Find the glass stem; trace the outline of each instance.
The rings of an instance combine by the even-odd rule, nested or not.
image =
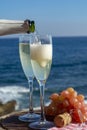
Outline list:
[[[30,93],[29,96],[29,113],[31,113],[31,115],[34,111],[33,110],[33,77],[29,77],[28,81]]]
[[[40,99],[41,111],[41,119],[40,123],[44,123],[46,119],[45,119],[44,106],[44,93],[45,85],[44,81],[41,81],[39,82],[40,86]]]

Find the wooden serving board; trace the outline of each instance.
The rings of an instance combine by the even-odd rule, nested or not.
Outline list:
[[[19,115],[25,114],[28,112],[16,112],[12,113],[6,116],[3,116],[0,120],[0,130],[31,130],[33,129],[29,128],[29,123],[24,123],[26,122],[19,121],[18,116],[19,118]],[[40,114],[40,111],[36,111],[36,113]]]

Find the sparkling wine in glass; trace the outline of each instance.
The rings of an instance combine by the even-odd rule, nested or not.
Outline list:
[[[21,64],[25,75],[28,81],[30,93],[29,96],[29,112],[26,114],[19,116],[19,120],[26,122],[30,122],[35,121],[35,120],[40,118],[40,116],[39,115],[34,113],[33,106],[33,100],[32,102],[33,96],[33,82],[34,76],[31,63],[30,54],[30,35],[29,34],[25,34],[21,36],[19,40],[19,52]]]
[[[29,127],[35,129],[39,129],[43,130],[47,129],[46,130],[51,127],[55,125],[51,122],[46,120],[45,116],[44,107],[44,94],[45,84],[50,72],[52,61],[52,40],[51,36],[47,35],[46,37],[39,37],[36,43],[35,41],[33,44],[30,44],[30,53],[32,66],[34,74],[39,84],[40,88],[40,97],[41,113],[41,118],[40,120],[36,122],[30,123]]]

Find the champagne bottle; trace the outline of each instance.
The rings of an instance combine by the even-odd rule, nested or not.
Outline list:
[[[33,33],[35,30],[35,25],[34,21],[32,21],[28,20],[28,19],[24,21],[12,20],[5,20],[1,19],[0,22],[0,36],[13,34],[24,33]]]

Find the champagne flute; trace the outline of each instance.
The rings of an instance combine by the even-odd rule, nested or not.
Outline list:
[[[35,121],[35,120],[40,118],[40,115],[34,113],[33,106],[33,100],[32,102],[33,96],[33,82],[34,76],[31,63],[30,54],[30,35],[28,34],[23,34],[19,39],[19,52],[21,64],[26,77],[28,81],[30,93],[29,96],[29,104],[30,102],[29,107],[29,112],[26,114],[19,116],[19,120],[26,122],[30,122]]]
[[[52,37],[48,35],[45,37],[35,37],[35,40],[37,40],[37,42],[35,42],[32,44],[30,44],[30,54],[32,66],[34,74],[39,84],[40,88],[40,97],[41,113],[41,119],[39,121],[35,122],[29,124],[29,127],[35,129],[39,129],[43,130],[46,129],[46,130],[51,127],[55,125],[52,122],[48,121],[46,121],[44,109],[44,94],[45,84],[50,72],[52,61]]]

